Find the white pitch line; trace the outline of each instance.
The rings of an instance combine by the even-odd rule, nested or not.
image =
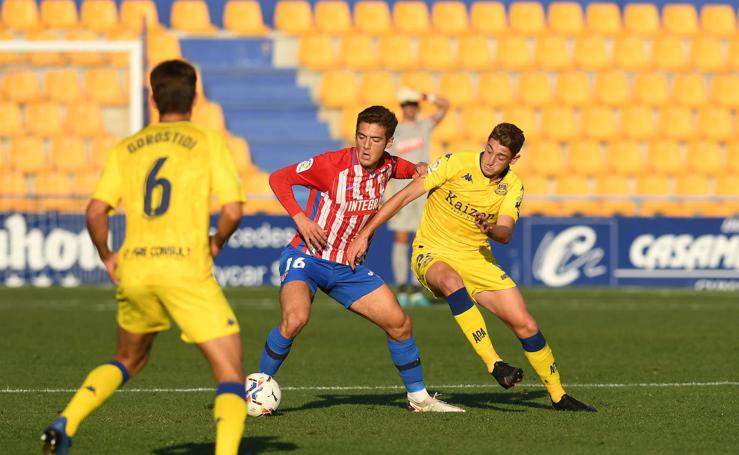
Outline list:
[[[566,387],[577,388],[625,388],[634,387],[641,388],[696,387],[739,386],[739,381],[718,381],[712,382],[635,383],[582,383],[562,384]],[[398,385],[370,386],[358,385],[360,386],[290,386],[282,387],[282,390],[291,391],[344,391],[367,390],[399,390],[405,387]],[[197,387],[195,388],[125,388],[118,391],[125,393],[189,393],[214,392],[215,388]],[[72,393],[78,389],[34,389],[6,388],[0,389],[0,393],[10,394],[15,393]],[[439,385],[429,385],[428,389],[474,389],[499,388],[494,384],[443,384]],[[543,387],[543,384],[534,384],[522,383],[517,387]]]

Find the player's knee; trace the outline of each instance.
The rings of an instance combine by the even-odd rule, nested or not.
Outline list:
[[[392,339],[396,341],[403,341],[411,337],[412,333],[412,322],[411,318],[407,314],[403,313],[403,317],[398,319],[395,323],[386,328],[386,332],[388,336]]]
[[[528,338],[535,335],[539,331],[538,326],[536,322],[532,317],[528,317],[515,326],[514,329],[518,338]]]
[[[443,294],[448,296],[449,295],[464,287],[464,283],[461,278],[456,274],[446,274],[440,281],[440,286]]]
[[[292,314],[286,316],[283,320],[280,326],[281,333],[287,338],[292,339],[296,337],[308,323],[309,317],[308,315],[300,314]]]

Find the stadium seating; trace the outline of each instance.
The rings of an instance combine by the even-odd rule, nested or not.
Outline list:
[[[81,24],[85,29],[97,32],[108,32],[117,30],[121,26],[119,18],[117,6],[114,0],[84,0],[81,5],[80,10],[80,20]]]
[[[388,4],[382,1],[366,0],[360,0],[355,3],[354,8],[354,12],[355,24],[357,31],[373,35],[383,35],[389,33],[392,28],[392,23],[390,11]]]
[[[120,20],[123,26],[127,29],[136,32],[140,32],[145,28],[149,30],[162,28],[159,22],[159,18],[156,6],[153,0],[123,0],[120,4]]]
[[[584,30],[585,26],[582,8],[579,3],[562,1],[564,2],[555,2],[549,3],[547,15],[547,21],[549,30],[556,34],[567,36],[575,36],[581,34]]]
[[[730,5],[724,4],[704,4],[701,9],[701,16],[700,20],[701,26],[701,32],[707,34],[719,37],[729,37],[736,34],[736,12]]]
[[[586,27],[589,32],[600,35],[609,36],[616,36],[622,32],[622,22],[621,13],[617,4],[613,3],[606,3],[594,2],[588,4],[586,8]]]
[[[435,2],[432,4],[431,19],[432,25],[434,30],[442,34],[456,36],[461,36],[467,33],[469,26],[469,18],[467,12],[467,6],[461,1],[450,1],[444,0]]]
[[[53,29],[66,30],[78,27],[79,21],[76,4],[73,0],[43,0],[40,5],[40,20],[44,27]]]
[[[2,21],[10,30],[21,32],[29,32],[39,30],[42,26],[39,15],[38,7],[35,0],[5,0],[2,5]]]
[[[508,22],[503,3],[495,1],[474,1],[470,8],[470,24],[473,31],[486,36],[502,36],[508,29]]]
[[[187,33],[198,34],[213,34],[217,29],[211,22],[208,6],[204,0],[176,0],[172,5],[171,14],[171,24],[174,29]]]
[[[315,3],[314,11],[316,28],[319,32],[339,35],[348,34],[353,30],[351,14],[349,4],[343,1],[327,0],[323,0]]]
[[[242,36],[261,36],[266,34],[269,30],[264,23],[262,9],[258,1],[254,0],[228,0],[225,5],[223,16],[224,29],[235,34]]]

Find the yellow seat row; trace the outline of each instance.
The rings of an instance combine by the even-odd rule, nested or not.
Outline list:
[[[84,101],[72,103],[66,106],[47,101],[42,101],[26,105],[24,115],[21,114],[21,109],[14,102],[0,102],[0,136],[10,137],[28,134],[35,134],[41,136],[53,136],[65,133],[87,137],[94,137],[108,134],[104,121],[102,109],[99,104]]]
[[[33,70],[19,70],[7,72],[0,76],[0,98],[18,103],[27,103],[45,100],[61,103],[68,103],[86,100],[105,106],[118,106],[127,104],[129,99],[129,84],[127,71],[104,67],[88,68],[82,76],[77,69],[59,69],[48,71],[43,75],[43,85],[39,80],[39,73]]]

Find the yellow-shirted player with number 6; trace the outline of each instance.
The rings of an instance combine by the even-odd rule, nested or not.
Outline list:
[[[189,121],[195,96],[196,72],[190,64],[177,60],[159,63],[151,73],[152,98],[160,114],[160,123],[147,127],[116,145],[110,152],[100,180],[87,209],[88,230],[111,279],[117,286],[118,346],[112,360],[92,370],[65,409],[43,434],[44,453],[67,454],[79,424],[130,378],[145,366],[155,334],[170,328],[170,317],[175,320],[185,341],[195,343],[207,359],[218,383],[214,408],[216,424],[216,454],[236,455],[242,437],[246,412],[242,349],[238,322],[212,273],[212,260],[240,223],[244,195],[233,160],[222,136],[193,124]],[[121,203],[126,216],[125,241],[117,253],[108,248],[108,214]],[[222,206],[216,233],[209,238],[211,195],[217,197]]]
[[[369,238],[378,227],[411,201],[428,192],[420,226],[413,245],[412,267],[420,282],[436,295],[447,300],[455,320],[494,378],[505,388],[510,388],[523,379],[523,370],[504,363],[494,349],[484,320],[475,302],[493,313],[509,326],[520,340],[526,356],[548,391],[555,409],[594,412],[594,408],[565,394],[552,352],[534,319],[528,311],[523,298],[515,283],[498,265],[491,251],[489,240],[504,244],[511,240],[524,192],[522,182],[509,167],[517,160],[525,139],[522,131],[513,124],[501,123],[493,129],[482,152],[458,153],[445,156],[428,169],[427,175],[412,182],[386,202],[375,216],[356,237],[347,254],[347,259],[352,267],[366,252]]]

